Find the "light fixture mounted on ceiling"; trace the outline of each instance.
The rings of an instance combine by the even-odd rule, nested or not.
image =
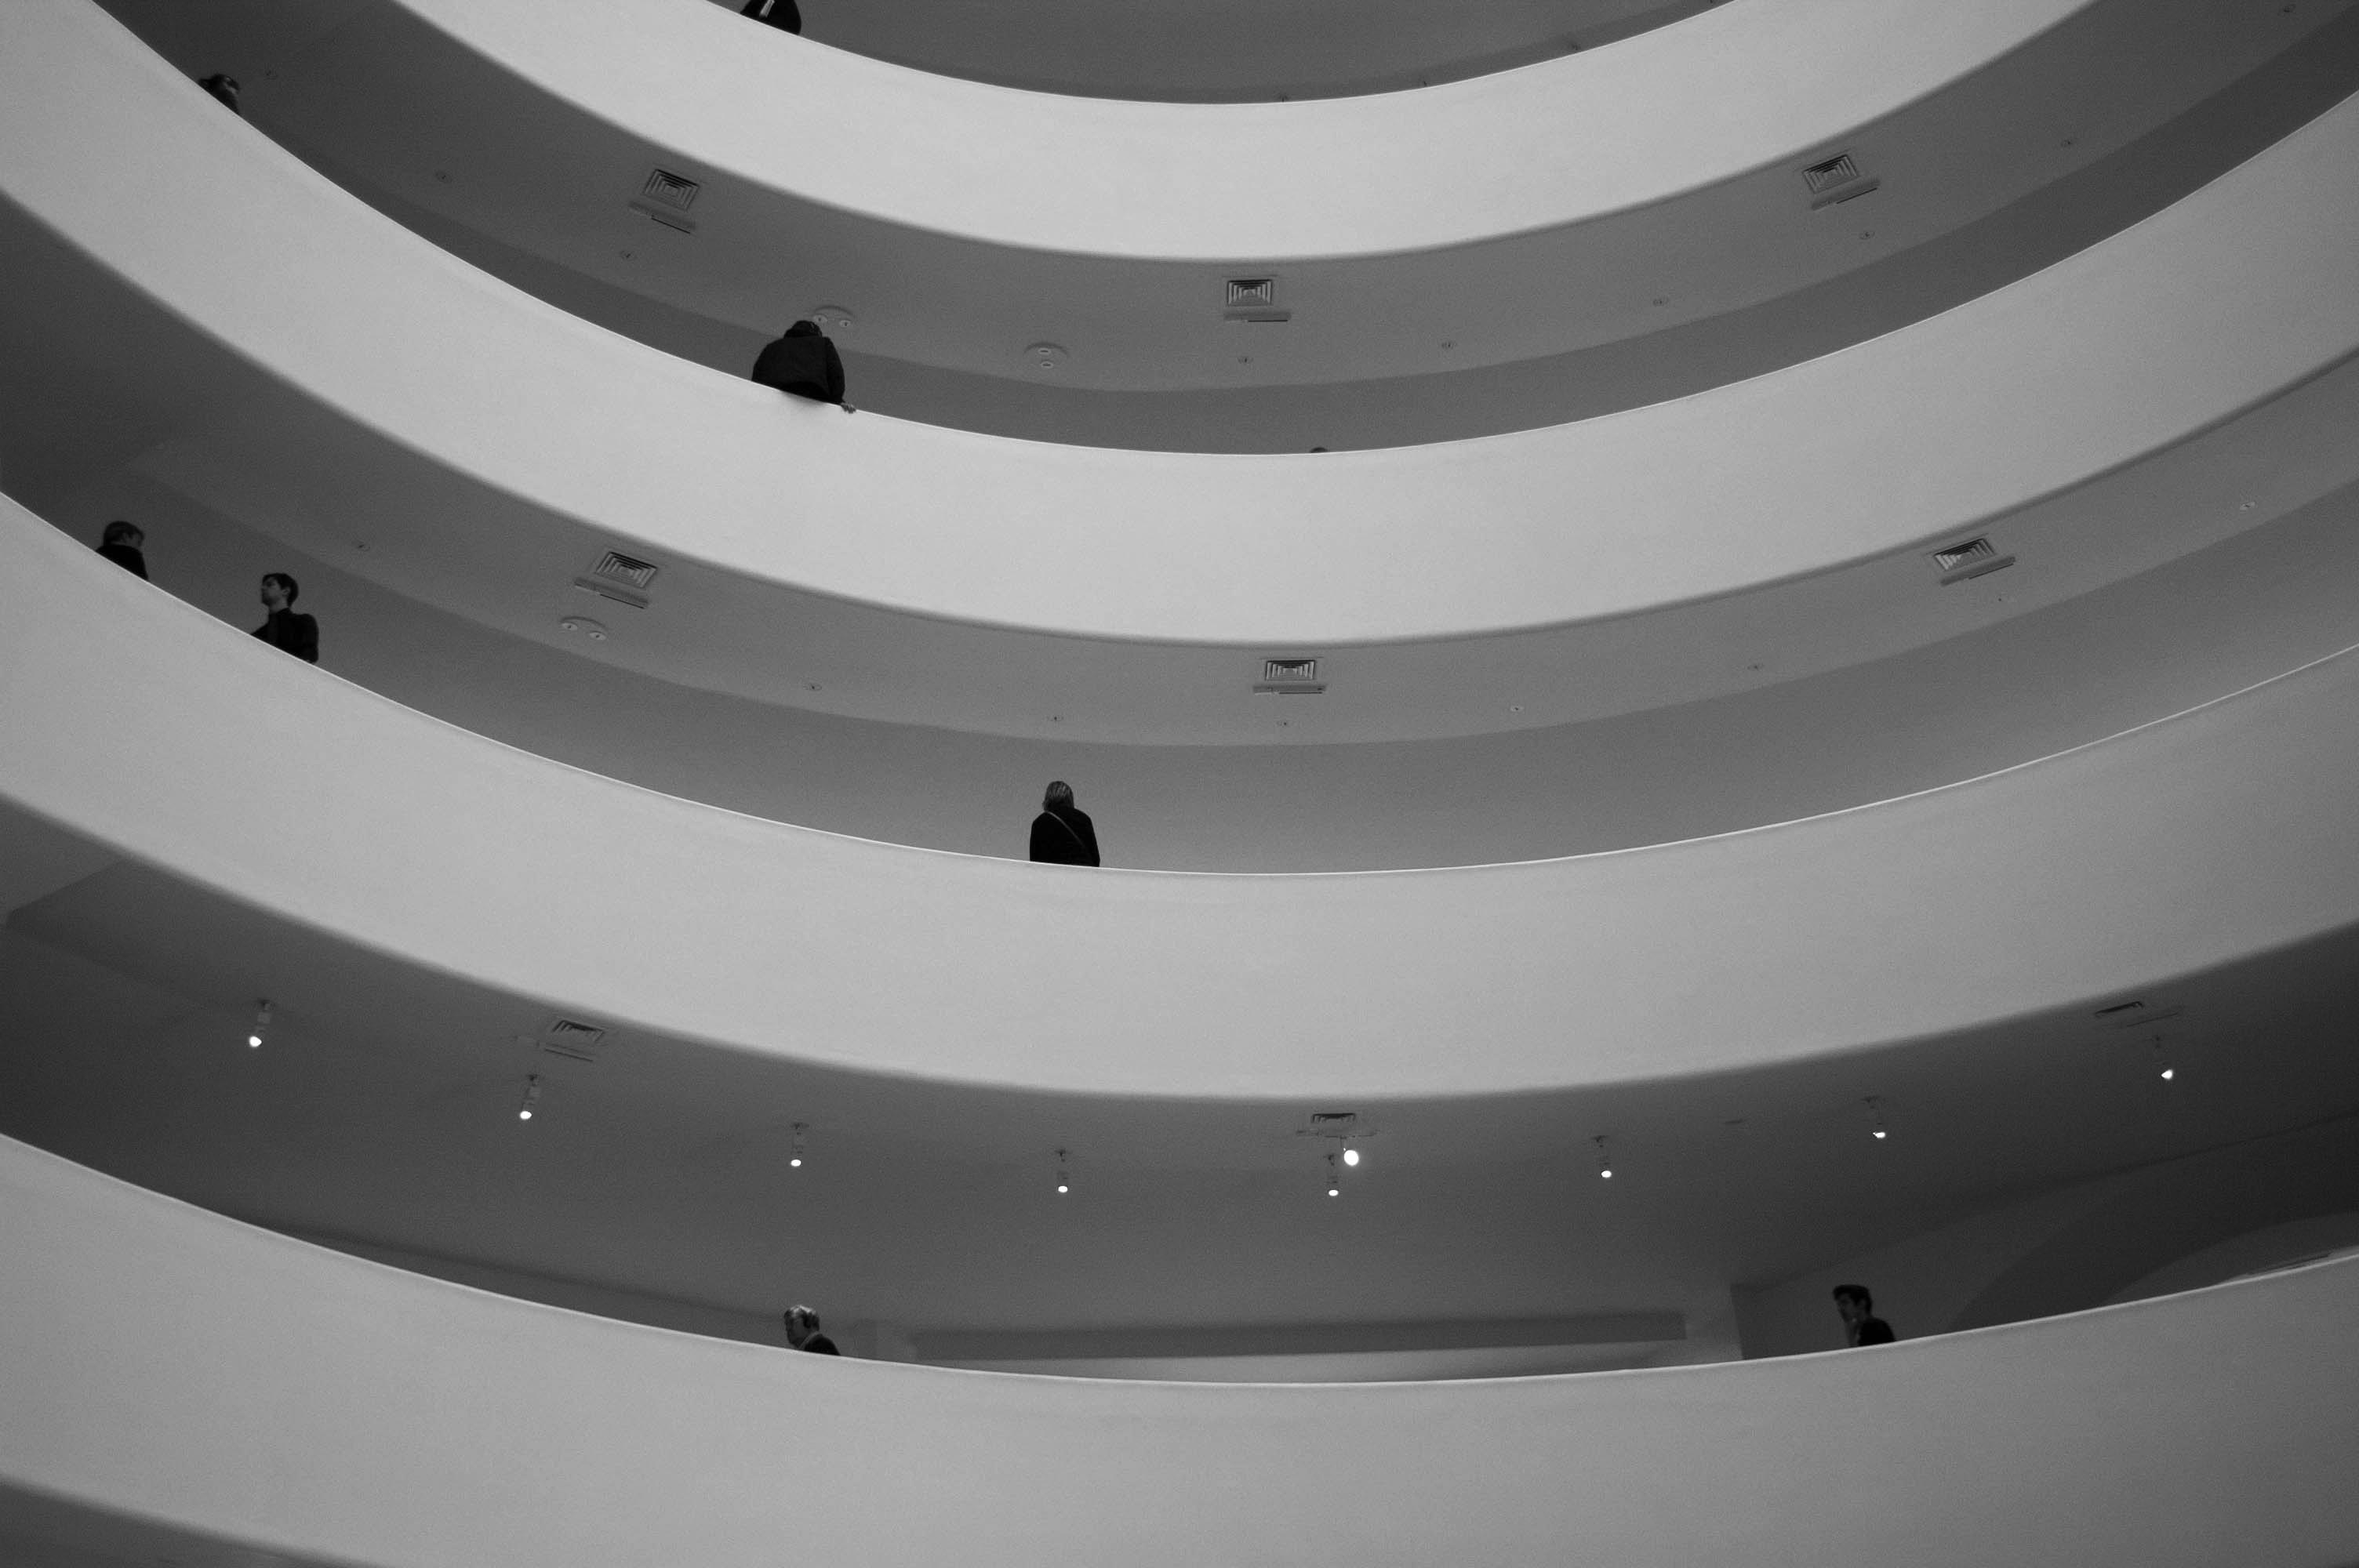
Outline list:
[[[247,1043],[250,1048],[258,1048],[262,1046],[274,1017],[274,1004],[267,999],[259,1000],[256,1014]]]

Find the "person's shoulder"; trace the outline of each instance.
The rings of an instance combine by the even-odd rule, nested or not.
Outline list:
[[[1896,1336],[1888,1323],[1878,1317],[1870,1316],[1862,1325],[1860,1338],[1861,1345],[1896,1343]]]
[[[807,1341],[804,1347],[809,1352],[820,1354],[840,1356],[841,1352],[832,1338],[822,1333]]]

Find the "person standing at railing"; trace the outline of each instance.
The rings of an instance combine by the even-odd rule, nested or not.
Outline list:
[[[799,35],[802,25],[797,0],[747,0],[740,14],[775,27]]]
[[[103,531],[97,554],[145,580],[149,579],[144,557],[144,531],[125,519],[108,523]]]
[[[318,623],[312,615],[294,611],[292,606],[299,590],[296,579],[285,573],[270,573],[261,579],[260,600],[269,612],[265,623],[252,633],[279,650],[316,665],[319,660]]]
[[[763,349],[750,375],[754,381],[799,397],[835,404],[848,413],[856,411],[845,398],[845,375],[839,351],[813,320],[799,319]]]
[[[1897,1337],[1888,1324],[1874,1314],[1872,1295],[1865,1286],[1855,1284],[1841,1284],[1833,1288],[1832,1296],[1845,1327],[1847,1343],[1851,1347],[1894,1343]]]
[[[812,1309],[799,1304],[787,1309],[783,1315],[786,1336],[791,1348],[806,1352],[829,1355],[842,1354],[833,1341],[821,1331],[820,1318]]]
[[[1031,826],[1029,857],[1032,861],[1096,867],[1102,862],[1092,819],[1076,806],[1071,785],[1060,780],[1049,783],[1044,794],[1043,808]]]

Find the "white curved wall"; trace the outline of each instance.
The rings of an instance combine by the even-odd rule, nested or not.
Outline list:
[[[1927,0],[1786,0],[1781,5],[1725,6],[1613,48],[1417,92],[1293,103],[1188,105],[1068,98],[964,82],[781,38],[749,38],[742,22],[718,7],[616,0],[558,29],[527,0],[402,0],[411,10],[521,77],[712,168],[830,206],[911,227],[1027,248],[1145,258],[1307,258],[1408,251],[1476,242],[1643,206],[1804,152],[1954,81],[2073,16],[2088,0],[1994,0],[1965,7]]]
[[[1376,643],[1583,622],[1730,593],[1938,540],[2155,454],[2335,365],[2359,345],[2359,273],[2344,240],[2359,200],[2359,103],[2345,106],[2153,221],[2013,287],[1868,345],[1690,399],[1550,430],[1393,451],[1254,459],[1055,448],[833,414],[649,351],[542,308],[392,227],[231,120],[92,10],[77,6],[12,18],[0,123],[8,193],[109,269],[361,427],[501,493],[524,497],[593,533],[842,599],[984,624],[1174,643]]]
[[[92,1510],[147,1519],[245,1545],[379,1568],[490,1560],[524,1567],[681,1561],[894,1564],[1068,1561],[1509,1564],[1586,1554],[1664,1568],[1899,1561],[1973,1568],[2001,1562],[2089,1568],[2313,1568],[2359,1553],[2359,1508],[2346,1479],[2359,1441],[2358,1260],[2064,1318],[1841,1356],[1581,1377],[1344,1387],[1113,1384],[815,1357],[617,1324],[491,1296],[325,1252],[163,1199],[11,1142],[0,1142],[0,1479]]]
[[[22,742],[0,754],[0,795],[114,849],[412,963],[658,1031],[859,1070],[1080,1092],[1245,1098],[1455,1096],[1676,1076],[1938,1035],[2205,968],[2340,928],[2359,917],[2359,799],[2344,784],[2359,762],[2359,657],[2342,655],[2128,735],[1951,788],[1768,829],[1582,859],[1433,871],[1262,877],[1075,871],[880,845],[753,820],[586,775],[436,723],[261,647],[11,508],[0,545],[0,726]]]

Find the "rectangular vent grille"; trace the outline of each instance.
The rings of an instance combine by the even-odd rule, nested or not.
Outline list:
[[[1225,281],[1225,304],[1231,309],[1275,307],[1277,303],[1277,279],[1273,276],[1233,277]]]
[[[658,168],[651,170],[643,185],[640,194],[644,200],[683,212],[689,211],[701,190],[701,183]]]
[[[649,588],[658,570],[657,565],[614,551],[607,551],[592,569],[591,575],[642,589]]]
[[[607,1032],[602,1028],[570,1019],[556,1018],[544,1029],[540,1037],[541,1049],[548,1053],[584,1062],[595,1062],[600,1059],[606,1043]]]
[[[1850,183],[1859,178],[1859,171],[1852,154],[1845,152],[1803,169],[1802,175],[1810,194],[1819,194]]]
[[[1880,178],[1862,174],[1852,153],[1846,152],[1804,168],[1801,174],[1810,196],[1810,208],[1818,211],[1872,193],[1880,188]]]
[[[1262,680],[1251,687],[1255,695],[1321,695],[1327,687],[1318,679],[1319,661],[1315,656],[1291,659],[1277,658],[1266,659]]]
[[[1941,586],[1949,586],[2011,567],[2017,559],[2012,555],[2000,555],[1986,535],[1931,552],[1930,558],[1940,574]]]

